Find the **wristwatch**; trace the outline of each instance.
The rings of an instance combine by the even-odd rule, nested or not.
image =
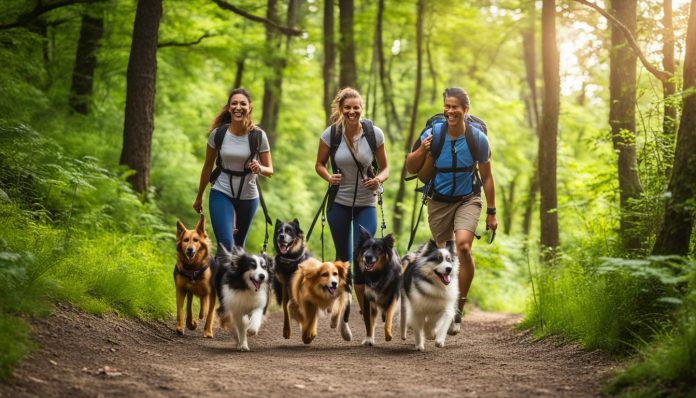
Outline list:
[[[494,207],[488,207],[486,211],[486,214],[489,215],[496,215],[496,208]]]

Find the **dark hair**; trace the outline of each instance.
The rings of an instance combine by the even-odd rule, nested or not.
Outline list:
[[[231,115],[229,110],[229,106],[231,99],[234,95],[240,94],[244,95],[247,99],[249,103],[250,108],[249,113],[245,116],[244,125],[248,131],[254,130],[255,126],[251,118],[251,115],[253,110],[251,96],[247,89],[241,88],[236,88],[231,91],[228,97],[226,104],[222,107],[220,111],[213,120],[211,124],[211,129],[214,129],[224,124],[229,124],[231,121]]]
[[[443,100],[449,97],[456,98],[459,102],[461,106],[467,109],[470,107],[470,100],[468,95],[464,89],[457,87],[453,87],[449,88],[446,88],[443,93]]]

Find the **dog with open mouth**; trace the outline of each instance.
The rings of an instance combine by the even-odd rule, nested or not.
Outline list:
[[[248,254],[241,247],[233,247],[231,252],[227,251],[223,244],[219,246],[222,253],[218,254],[218,268],[214,278],[214,284],[219,302],[218,314],[221,327],[234,330],[238,351],[249,351],[247,333],[257,335],[260,328],[270,299],[270,284],[273,277],[273,260],[265,254],[257,255]]]
[[[383,238],[373,238],[365,228],[361,227],[355,255],[358,267],[363,271],[365,277],[364,308],[363,314],[366,330],[366,337],[362,345],[374,346],[374,333],[377,314],[381,312],[383,321],[386,341],[392,341],[392,333],[391,333],[393,317],[399,301],[402,269],[400,263],[400,259],[394,247],[395,242],[393,236],[389,234]]]
[[[319,310],[325,310],[331,314],[331,325],[334,329],[340,321],[340,333],[345,341],[352,340],[352,334],[344,316],[350,297],[348,293],[348,274],[350,263],[337,261],[333,262],[321,262],[315,258],[311,257],[298,265],[298,269],[291,280],[291,297],[288,308],[291,317],[300,324],[302,340],[305,344],[309,344],[316,338]]]
[[[296,218],[289,222],[283,222],[277,219],[275,223],[275,228],[273,241],[275,249],[275,276],[273,279],[273,288],[276,298],[278,304],[282,307],[284,315],[283,332],[283,337],[289,340],[291,333],[291,327],[290,316],[288,310],[288,303],[290,300],[291,281],[292,277],[297,270],[300,263],[308,259],[311,255],[306,246],[304,238],[304,234],[300,226],[299,222]]]
[[[215,262],[210,253],[211,244],[205,229],[205,219],[202,214],[194,229],[189,230],[181,221],[177,220],[176,243],[177,260],[173,273],[176,292],[176,301],[177,317],[176,330],[178,334],[184,335],[184,326],[190,330],[196,330],[197,322],[193,317],[191,308],[193,296],[200,297],[199,320],[206,319],[204,330],[204,336],[212,339],[216,299],[212,283],[213,274],[215,270]],[[184,300],[186,300],[186,312],[184,324]]]
[[[455,315],[455,304],[459,294],[458,281],[459,262],[454,250],[454,241],[448,241],[445,248],[439,248],[434,241],[430,240],[415,253],[410,253],[403,257],[401,262],[404,269],[402,286],[401,319],[401,336],[405,341],[407,325],[412,328],[415,338],[415,348],[420,351],[424,351],[424,339],[435,340],[436,347],[444,347],[448,329]]]

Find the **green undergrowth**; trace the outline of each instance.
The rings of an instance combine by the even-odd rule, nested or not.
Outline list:
[[[696,324],[694,316],[696,260],[677,256],[654,256],[632,259],[592,256],[581,257],[561,256],[555,266],[538,269],[534,276],[535,293],[521,327],[534,329],[536,336],[558,335],[580,343],[589,350],[601,349],[618,358],[631,358],[631,364],[619,373],[607,388],[608,392],[630,396],[672,396],[670,392],[677,392],[676,397],[689,390],[689,380],[694,380],[696,365]]]
[[[173,229],[162,224],[160,211],[154,201],[143,203],[130,189],[123,175],[117,175],[101,167],[99,159],[87,156],[72,157],[56,142],[23,125],[0,122],[0,227],[3,232],[0,242],[0,377],[9,377],[14,364],[33,348],[24,316],[44,316],[51,313],[53,302],[68,302],[86,312],[100,314],[112,311],[135,317],[160,318],[171,316],[175,308],[171,273],[174,262]]]

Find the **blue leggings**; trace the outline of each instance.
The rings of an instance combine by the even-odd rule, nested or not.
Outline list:
[[[360,226],[364,227],[367,230],[374,236],[377,228],[377,213],[376,208],[372,206],[358,207],[353,208],[336,203],[334,203],[331,210],[327,214],[327,218],[335,247],[337,259],[341,261],[352,261],[354,242],[358,241]],[[354,284],[365,284],[365,279],[364,275],[356,265],[353,270],[353,280]],[[351,209],[354,213],[353,223],[351,229]]]
[[[233,244],[237,246],[244,247],[246,238],[252,221],[257,209],[259,201],[258,198],[246,200],[238,199],[234,199],[219,191],[211,189],[209,197],[209,209],[212,225],[218,245],[218,251],[220,246],[224,244],[227,250],[231,250]],[[233,229],[235,225],[235,214],[237,218],[236,223],[237,232],[233,234]]]

